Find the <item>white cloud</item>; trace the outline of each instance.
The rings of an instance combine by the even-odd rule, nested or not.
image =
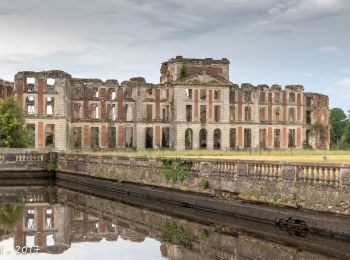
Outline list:
[[[329,55],[338,54],[343,50],[339,47],[335,46],[324,46],[322,47],[321,47],[317,49],[316,48],[316,52],[323,54]]]
[[[339,80],[335,82],[335,85],[341,88],[342,93],[344,94],[341,94],[347,97],[347,98],[350,97],[350,77],[346,77],[346,78],[339,79]]]
[[[304,76],[311,78],[313,78],[313,74],[308,72],[306,72],[305,71]]]

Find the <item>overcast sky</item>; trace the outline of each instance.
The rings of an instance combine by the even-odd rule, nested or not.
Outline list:
[[[303,84],[306,90],[312,92],[320,92],[330,95],[330,106],[350,109],[350,0],[177,0],[52,0],[48,1],[36,0],[0,0],[0,77],[11,81],[16,71],[61,69],[76,77],[86,77],[106,79],[114,78],[120,81],[136,76],[144,76],[148,82],[159,83],[159,71],[161,62],[177,55],[200,58],[210,57],[217,58],[227,57],[231,61],[230,70],[230,80],[238,84],[249,82],[256,84]]]

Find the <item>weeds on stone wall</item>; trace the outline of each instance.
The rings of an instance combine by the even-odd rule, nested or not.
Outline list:
[[[165,224],[161,227],[161,231],[162,239],[173,244],[182,246],[186,248],[190,248],[192,247],[190,234],[180,225],[177,225],[175,222],[167,220]]]
[[[199,185],[202,189],[207,189],[209,186],[209,180],[205,178],[203,180],[202,178],[200,182]]]
[[[188,175],[192,167],[192,162],[187,160],[173,159],[162,159],[162,163],[163,167],[161,170],[164,175],[166,179],[166,181],[168,181],[172,180],[174,183],[179,180],[183,182]]]
[[[57,154],[53,153],[49,153],[48,155],[47,166],[47,170],[52,172],[56,170],[57,164]]]

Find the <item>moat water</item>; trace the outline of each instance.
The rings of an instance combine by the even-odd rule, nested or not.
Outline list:
[[[73,260],[82,259],[86,260],[121,259],[256,259],[350,259],[350,241],[331,237],[282,229],[277,226],[208,213],[197,211],[180,211],[170,206],[163,209],[151,201],[147,203],[115,198],[111,199],[96,196],[88,187],[83,193],[65,187],[44,183],[37,186],[25,186],[16,184],[0,186],[0,259],[60,259]]]

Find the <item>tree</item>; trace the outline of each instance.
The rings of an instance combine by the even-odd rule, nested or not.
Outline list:
[[[13,232],[18,221],[23,216],[24,206],[23,204],[0,204],[0,230],[6,231],[9,232]]]
[[[180,71],[180,77],[182,78],[187,76],[188,74],[187,66],[183,64]]]
[[[347,112],[349,113],[348,118],[347,120],[344,120],[345,124],[344,131],[342,136],[340,146],[341,144],[341,148],[349,149],[350,147],[350,110]]]
[[[25,126],[24,114],[22,108],[18,106],[17,102],[15,101],[13,97],[8,97],[0,101],[0,147],[19,148],[26,147],[27,143],[27,134]]]
[[[344,112],[341,108],[332,108],[330,112],[330,116],[331,134],[331,143],[334,148],[334,146],[338,147],[338,144],[342,137],[344,133],[346,124],[346,116]]]

